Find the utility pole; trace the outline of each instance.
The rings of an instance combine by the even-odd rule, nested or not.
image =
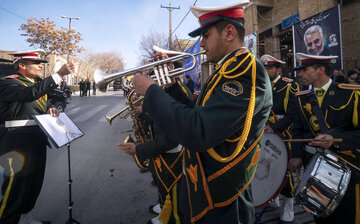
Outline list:
[[[168,7],[164,6],[161,5],[161,8],[165,8],[169,10],[169,50],[172,50],[172,21],[171,17],[172,19],[171,13],[173,9],[180,9],[180,5],[179,7],[172,7],[170,3],[169,2],[169,6]]]

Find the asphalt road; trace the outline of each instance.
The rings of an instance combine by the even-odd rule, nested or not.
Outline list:
[[[155,187],[151,185],[152,178],[150,172],[140,173],[132,158],[119,149],[116,144],[121,141],[130,133],[132,129],[130,120],[116,118],[110,126],[104,118],[104,114],[113,114],[125,106],[125,98],[120,91],[110,91],[106,93],[97,92],[96,96],[80,98],[78,94],[73,97],[65,112],[79,127],[86,134],[70,144],[71,157],[72,193],[73,201],[72,216],[77,221],[84,224],[118,224],[145,223],[154,216],[148,212],[148,206],[155,203],[157,198],[157,192]],[[68,172],[67,147],[48,149],[46,172],[43,187],[33,214],[34,218],[41,220],[50,220],[54,224],[66,223],[69,218]]]

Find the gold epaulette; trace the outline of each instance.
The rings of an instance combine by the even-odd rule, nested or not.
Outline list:
[[[8,76],[4,77],[7,78],[14,79],[19,77],[19,75],[15,75],[17,74]]]
[[[235,55],[235,56],[239,56],[245,54],[250,53],[249,49],[245,48],[241,48],[243,49],[238,50]]]
[[[300,91],[295,94],[295,96],[305,95],[311,92],[310,88],[309,90]]]
[[[282,77],[282,80],[286,82],[289,82],[290,83],[294,81],[294,80],[286,77]]]
[[[354,90],[360,90],[360,85],[354,84],[350,84],[342,83],[337,86],[341,89]]]

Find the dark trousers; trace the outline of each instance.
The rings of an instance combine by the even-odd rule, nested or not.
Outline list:
[[[14,148],[14,150],[1,155],[0,160],[0,164],[4,169],[2,191],[3,198],[0,203],[0,224],[17,224],[20,218],[21,214],[27,213],[33,209],[42,187],[44,176],[46,161],[46,144],[36,143],[35,144]]]

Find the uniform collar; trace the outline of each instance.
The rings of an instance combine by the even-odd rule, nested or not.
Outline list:
[[[321,87],[324,91],[325,89],[325,92],[328,90],[332,82],[332,81],[331,77],[328,82],[326,84]],[[315,91],[320,88],[316,88],[314,86],[314,91]]]

